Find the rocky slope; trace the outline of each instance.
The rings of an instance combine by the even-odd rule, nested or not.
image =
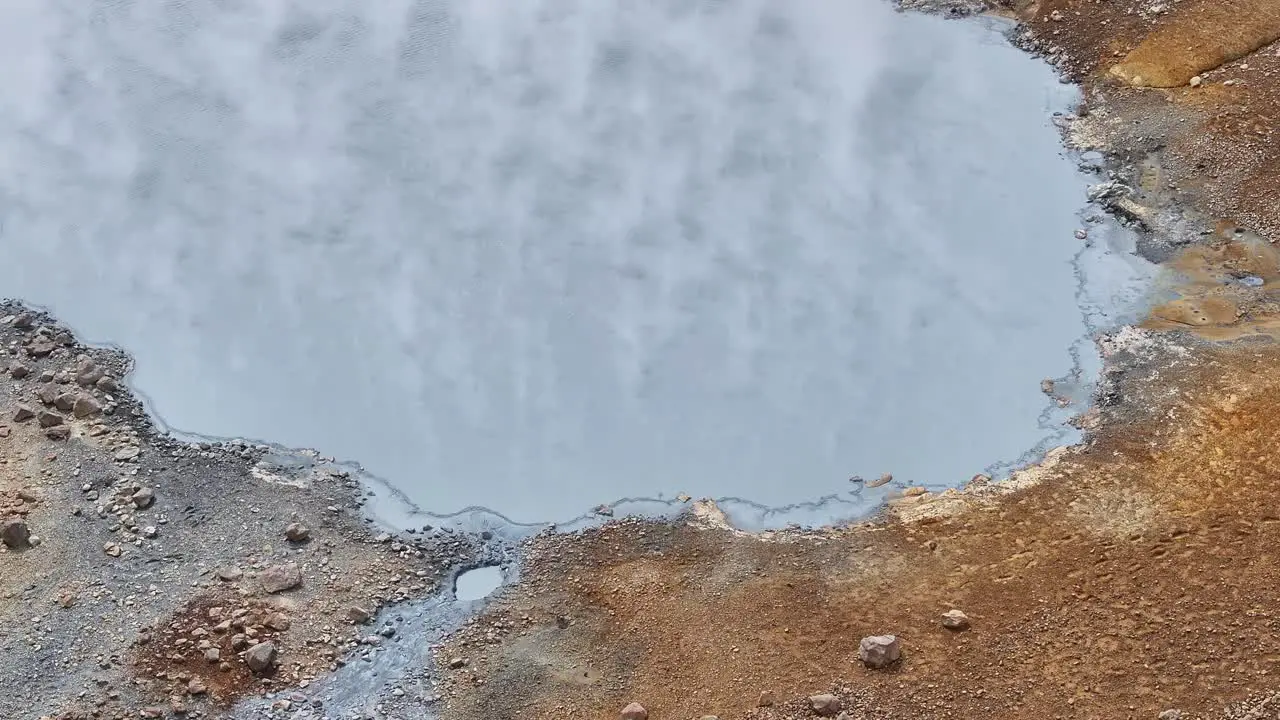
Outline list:
[[[482,549],[482,540],[440,531],[392,537],[360,520],[361,486],[343,470],[312,455],[285,458],[264,447],[239,442],[187,444],[156,433],[138,401],[121,385],[128,359],[113,351],[83,347],[50,317],[13,303],[0,304],[0,499],[0,689],[0,718],[221,717],[237,698],[273,693],[277,709],[322,708],[327,698],[307,693],[308,682],[348,661],[376,655],[396,634],[394,606],[432,593],[453,568],[471,563]]]

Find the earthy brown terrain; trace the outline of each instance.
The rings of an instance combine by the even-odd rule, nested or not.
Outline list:
[[[1000,484],[979,477],[964,491],[933,495],[908,489],[876,522],[845,529],[751,535],[725,527],[710,504],[698,505],[684,524],[626,520],[578,535],[543,535],[530,544],[523,580],[439,653],[449,667],[445,718],[613,718],[635,701],[653,718],[792,718],[843,713],[845,718],[1280,718],[1280,349],[1274,342],[1280,274],[1280,140],[1280,4],[1272,0],[1047,0],[997,3],[993,10],[1023,21],[1015,39],[1085,87],[1085,103],[1063,130],[1070,145],[1104,152],[1111,188],[1101,201],[1144,232],[1143,251],[1164,263],[1180,297],[1154,309],[1146,322],[1099,340],[1108,364],[1096,409],[1078,421],[1090,430],[1087,440]],[[859,640],[880,633],[898,636],[903,657],[887,668],[869,669],[859,660]],[[966,631],[943,628],[943,613],[955,608],[969,615]],[[842,707],[811,707],[808,696],[833,693]]]

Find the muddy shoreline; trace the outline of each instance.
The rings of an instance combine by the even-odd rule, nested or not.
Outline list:
[[[1270,551],[1275,542],[1276,433],[1269,420],[1280,397],[1274,336],[1279,204],[1274,145],[1280,81],[1275,40],[1249,35],[1280,26],[1279,11],[1263,3],[994,2],[987,10],[1019,21],[1010,39],[1081,85],[1085,97],[1077,113],[1058,118],[1068,148],[1101,155],[1092,199],[1141,234],[1140,254],[1164,266],[1166,288],[1176,299],[1156,307],[1142,322],[1098,338],[1105,365],[1094,409],[1077,419],[1088,438],[1001,483],[978,477],[963,491],[903,494],[877,521],[848,528],[749,535],[724,526],[712,505],[697,505],[683,524],[625,520],[572,536],[541,536],[528,546],[524,578],[440,653],[443,658],[471,649],[467,666],[449,671],[444,717],[614,717],[628,703],[642,703],[652,717],[795,718],[816,716],[809,695],[833,693],[848,718],[949,717],[1227,718],[1275,716],[1280,689],[1272,679],[1280,645],[1270,599],[1280,588]],[[1132,59],[1196,70],[1185,85],[1157,89],[1111,69]],[[857,657],[862,636],[897,634],[904,658],[887,670],[870,670]],[[1213,66],[1214,53],[1169,46],[1168,38],[1211,38],[1239,37],[1243,54]],[[515,617],[536,618],[519,636],[493,638],[485,629]],[[959,609],[973,621],[959,634],[941,626],[943,612]],[[940,12],[965,16],[972,3],[933,3]]]
[[[1273,603],[1280,581],[1270,556],[1280,530],[1273,512],[1280,432],[1269,422],[1280,402],[1272,281],[1280,281],[1280,204],[1272,202],[1280,159],[1256,144],[1274,137],[1280,74],[1274,41],[1200,75],[1196,87],[1140,88],[1109,71],[1149,37],[1171,34],[1207,4],[1087,1],[1002,2],[986,9],[1020,21],[1011,38],[1083,87],[1080,113],[1059,119],[1072,150],[1100,152],[1098,200],[1142,235],[1141,254],[1179,272],[1179,299],[1156,308],[1143,323],[1100,339],[1105,365],[1093,410],[1078,419],[1088,438],[1001,483],[978,477],[963,491],[900,494],[877,520],[849,527],[747,534],[728,527],[711,503],[694,503],[675,521],[623,518],[578,533],[541,533],[520,546],[520,577],[476,618],[448,597],[453,577],[463,568],[513,562],[516,538],[439,529],[390,535],[368,521],[362,485],[344,469],[313,455],[284,456],[263,444],[180,442],[158,432],[139,401],[122,386],[130,361],[119,351],[83,346],[53,318],[12,302],[0,305],[0,508],[36,536],[0,550],[0,688],[0,715],[7,718],[266,717],[614,717],[627,702],[644,703],[653,717],[812,717],[807,695],[833,692],[850,717],[1043,717],[1150,718],[1171,709],[1192,717],[1262,717],[1280,688],[1272,678],[1280,649]],[[888,670],[871,671],[856,660],[861,636],[892,632],[903,640],[903,659]],[[1250,28],[1267,26],[1263,3],[1235,2]],[[959,634],[939,626],[948,609],[963,609],[973,626]],[[969,0],[929,5],[957,17],[980,8]],[[1215,10],[1205,22],[1233,22]]]

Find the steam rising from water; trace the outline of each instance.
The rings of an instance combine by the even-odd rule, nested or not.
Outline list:
[[[735,495],[770,507],[840,493],[846,504],[821,511],[827,516],[857,513],[871,500],[847,496],[849,475],[889,471],[914,483],[954,483],[1063,431],[1041,422],[1040,379],[1070,371],[1069,346],[1084,334],[1071,263],[1082,181],[1061,157],[1048,112],[1071,100],[1046,69],[1007,46],[986,26],[897,14],[879,0],[379,0],[173,0],[8,0],[0,11],[0,292],[48,305],[93,338],[118,342],[138,356],[137,383],[167,422],[190,432],[263,438],[359,460],[435,513],[489,506],[519,521],[562,520],[623,496]]]

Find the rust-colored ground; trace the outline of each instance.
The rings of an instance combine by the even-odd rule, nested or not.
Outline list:
[[[1040,42],[1040,47],[1066,74],[1085,85],[1087,106],[1100,114],[1089,118],[1087,131],[1102,147],[1120,153],[1157,152],[1164,163],[1159,189],[1216,219],[1238,223],[1272,241],[1280,240],[1280,63],[1280,1],[1261,0],[1001,0],[1005,12],[1026,22]],[[1197,74],[1203,81],[1194,88],[1187,83]]]
[[[1265,0],[1047,0],[1002,3],[1032,28],[1040,49],[1086,86],[1087,109],[1070,134],[1076,143],[1105,150],[1136,190],[1127,207],[1168,251],[1168,278],[1179,297],[1154,309],[1141,330],[1127,329],[1101,344],[1109,357],[1109,402],[1089,419],[1090,439],[1001,485],[979,483],[966,492],[900,499],[881,522],[844,530],[753,537],[697,519],[674,525],[626,520],[579,536],[546,536],[533,543],[525,579],[440,653],[467,663],[445,676],[445,718],[613,718],[631,700],[645,704],[652,718],[811,718],[803,697],[832,690],[843,698],[850,718],[1151,718],[1177,708],[1188,718],[1280,718],[1280,387],[1279,304],[1271,289],[1280,279],[1280,151],[1275,118],[1280,117],[1280,2]],[[902,638],[905,659],[890,671],[868,671],[856,659],[861,636],[891,632]],[[953,607],[969,613],[973,629],[958,634],[940,627],[940,614]],[[1163,89],[1132,86],[1183,83],[1196,74],[1201,84]],[[762,691],[775,695],[777,705],[757,708]]]
[[[526,633],[481,654],[456,645],[445,654],[471,656],[469,668],[454,676],[454,717],[606,718],[631,699],[645,703],[655,718],[744,717],[766,690],[785,700],[846,686],[867,710],[853,717],[1151,718],[1168,707],[1211,714],[1233,702],[1280,686],[1280,564],[1280,374],[1280,347],[1161,349],[1122,389],[1143,399],[1147,412],[1100,433],[1090,445],[1063,458],[1028,488],[1009,493],[948,499],[952,516],[767,541],[719,529],[622,524],[575,539],[547,538],[535,552],[535,575],[495,616],[534,618]],[[906,659],[892,672],[867,671],[856,661],[859,638],[893,632],[904,641]],[[956,607],[973,617],[973,629],[957,635],[940,627],[940,615]],[[928,497],[910,509],[927,516]],[[559,628],[558,615],[573,619],[568,628]]]

